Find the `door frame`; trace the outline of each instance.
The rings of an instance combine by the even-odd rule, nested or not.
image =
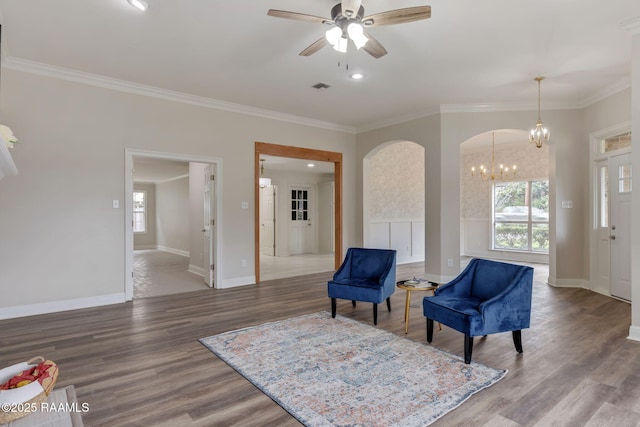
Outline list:
[[[599,194],[598,189],[598,167],[601,162],[608,159],[613,154],[603,154],[599,153],[598,145],[600,140],[626,132],[631,130],[631,121],[625,121],[615,125],[593,132],[589,134],[590,146],[590,156],[589,179],[590,183],[589,200],[590,258],[590,266],[589,287],[592,291],[609,296],[611,296],[611,275],[609,271],[609,282],[607,288],[603,288],[601,283],[593,283],[599,277],[598,264],[599,255],[598,246],[598,227],[599,215],[598,211],[599,203],[598,198]]]
[[[255,141],[254,166],[254,204],[255,208],[254,217],[254,263],[256,283],[260,283],[260,223],[259,200],[260,156],[265,155],[328,162],[334,163],[335,187],[335,197],[334,219],[335,229],[334,268],[337,269],[342,262],[342,153],[298,147],[274,144]]]
[[[214,181],[216,205],[215,219],[217,232],[213,242],[215,253],[215,284],[217,288],[222,282],[222,273],[221,250],[223,225],[222,210],[222,187],[223,170],[222,159],[214,157],[152,151],[125,148],[125,199],[124,203],[125,235],[125,300],[130,302],[133,298],[133,258],[134,236],[132,225],[133,215],[133,179],[134,157],[140,157],[164,160],[174,160],[188,162],[207,163],[216,165],[216,177]]]

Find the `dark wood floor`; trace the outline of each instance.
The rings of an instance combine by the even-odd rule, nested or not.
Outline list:
[[[243,327],[329,309],[330,303],[326,295],[327,273],[225,290],[210,290],[136,300],[127,304],[0,321],[0,363],[2,367],[41,355],[56,361],[61,369],[57,386],[75,385],[79,401],[89,403],[90,411],[82,416],[87,426],[300,426],[296,420],[198,342],[199,338]],[[474,396],[461,406],[432,425],[441,426],[640,426],[640,343],[626,340],[630,323],[630,306],[625,303],[582,289],[557,289],[544,284],[547,275],[535,274],[532,328],[523,332],[524,355],[515,353],[510,333],[491,335],[485,339],[476,339],[472,360],[497,368],[510,370],[504,380]],[[380,306],[378,326],[404,337],[403,313],[405,293],[399,290],[392,297],[392,313]],[[408,338],[426,343],[420,292],[414,292]],[[444,327],[434,333],[433,345],[460,355],[463,350],[462,334]],[[368,323],[372,321],[371,304],[360,304],[354,309],[349,301],[339,301],[337,313]],[[419,265],[398,266],[398,278],[410,277],[422,270]],[[420,369],[399,365],[396,369]]]

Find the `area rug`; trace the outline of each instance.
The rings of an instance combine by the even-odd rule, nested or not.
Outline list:
[[[493,369],[474,362],[468,365],[459,357],[432,347],[339,315],[333,320],[327,311],[223,333],[198,340],[306,426],[386,426],[426,426],[457,407],[474,394],[494,384],[506,375],[506,371]]]

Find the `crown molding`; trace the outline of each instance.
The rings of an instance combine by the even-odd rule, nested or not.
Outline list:
[[[632,35],[636,35],[640,34],[640,17],[636,17],[629,20],[620,23],[620,27],[631,34]]]
[[[603,100],[607,98],[631,87],[631,81],[630,77],[623,79],[608,86],[584,100],[582,103],[577,106],[577,108],[585,108],[591,105]]]
[[[1,66],[5,68],[43,76],[124,92],[208,108],[302,125],[347,133],[356,134],[356,128],[337,124],[249,106],[217,100],[210,98],[183,93],[98,75],[50,65],[14,57],[7,57]]]
[[[356,134],[383,128],[439,114],[450,113],[504,112],[515,111],[536,111],[537,104],[486,103],[482,104],[443,104],[433,108],[356,127],[337,124],[254,107],[207,98],[140,84],[27,60],[15,57],[5,57],[1,67],[15,70],[114,90],[176,102],[241,114],[351,134]],[[582,109],[631,87],[631,78],[625,78],[609,86],[580,102],[545,105],[544,110],[559,110]],[[640,17],[621,24],[624,29],[636,29],[640,35]]]

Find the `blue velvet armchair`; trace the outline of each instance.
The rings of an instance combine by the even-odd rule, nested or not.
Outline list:
[[[473,258],[463,272],[450,282],[438,288],[432,297],[424,297],[423,302],[423,313],[427,320],[427,342],[432,343],[434,320],[450,327],[464,334],[464,355],[465,363],[470,364],[473,346],[473,337],[511,331],[516,350],[522,354],[521,330],[530,326],[532,294],[533,268],[526,266]]]
[[[336,312],[336,298],[351,300],[354,308],[357,301],[369,302],[373,303],[373,321],[377,326],[377,305],[386,299],[388,311],[391,311],[390,296],[395,292],[396,265],[396,251],[384,249],[349,248],[344,261],[334,275],[333,280],[328,282],[328,295],[331,299],[331,305],[332,317],[335,318]]]

